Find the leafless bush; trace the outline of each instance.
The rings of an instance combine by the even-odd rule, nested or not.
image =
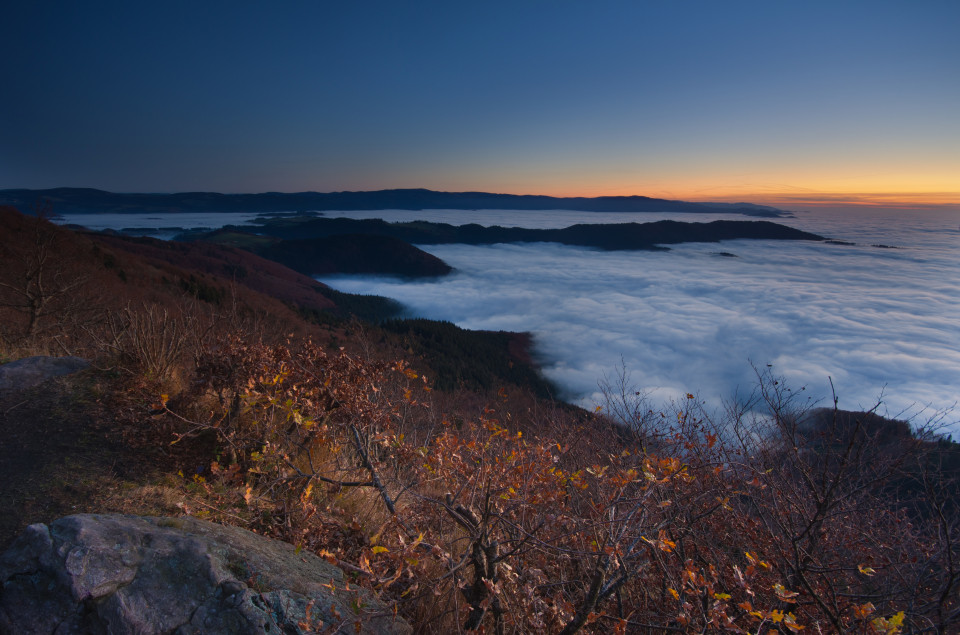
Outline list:
[[[157,305],[143,305],[138,308],[128,306],[107,316],[101,329],[87,331],[96,337],[102,350],[113,353],[119,361],[121,367],[132,372],[142,373],[146,378],[159,381],[167,380],[187,353],[192,350],[201,350],[203,341],[213,324],[188,306],[171,309]]]
[[[602,398],[599,408],[607,417],[627,431],[636,439],[643,442],[662,437],[662,431],[657,427],[661,419],[654,410],[647,391],[636,386],[632,383],[629,368],[628,370],[623,359],[612,377],[605,374],[598,385]]]

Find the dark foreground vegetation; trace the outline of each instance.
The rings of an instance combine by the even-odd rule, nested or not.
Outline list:
[[[0,351],[6,361],[30,354],[78,354],[94,360],[96,367],[73,380],[74,400],[57,392],[53,417],[96,413],[112,453],[149,458],[154,469],[114,475],[110,497],[72,500],[74,510],[192,515],[278,537],[336,563],[424,633],[616,633],[757,632],[950,633],[960,626],[960,541],[957,504],[958,445],[936,435],[936,420],[919,425],[812,405],[770,373],[759,371],[756,392],[721,415],[704,412],[693,395],[665,411],[653,410],[623,375],[606,387],[607,403],[594,414],[545,399],[519,336],[504,334],[465,334],[450,325],[411,321],[375,323],[348,318],[337,297],[313,280],[241,250],[217,245],[164,243],[70,232],[8,209],[0,211]],[[3,411],[5,426],[30,434],[29,421],[15,421],[22,409],[37,411],[44,394],[32,392],[27,405],[13,403]],[[24,523],[53,519],[16,515],[59,511],[4,498],[5,513]]]

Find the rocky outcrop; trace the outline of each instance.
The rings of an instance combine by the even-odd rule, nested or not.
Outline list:
[[[33,356],[14,361],[0,366],[0,391],[8,391],[25,389],[34,387],[51,378],[70,374],[86,368],[89,364],[86,360],[78,357],[65,357]]]
[[[341,570],[315,555],[236,527],[223,526],[191,518],[154,518],[106,514],[86,514],[64,517],[48,525],[31,524],[0,558],[0,633],[66,633],[290,634],[314,632],[409,633],[411,628],[376,601],[370,592],[347,583]]]

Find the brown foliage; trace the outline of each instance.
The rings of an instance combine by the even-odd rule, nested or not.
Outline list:
[[[228,456],[212,470],[220,483],[233,483],[236,494],[217,493],[221,508],[271,533],[316,551],[355,573],[358,581],[391,600],[424,631],[560,632],[781,631],[917,632],[956,625],[955,512],[941,495],[942,530],[930,532],[916,525],[899,505],[881,497],[891,477],[924,443],[894,451],[843,423],[843,438],[787,436],[798,416],[788,401],[764,392],[774,422],[763,443],[730,443],[746,437],[747,418],[734,422],[742,435],[724,438],[687,403],[653,445],[596,436],[596,432],[559,419],[525,434],[504,424],[511,417],[494,404],[471,419],[435,416],[423,378],[403,363],[374,363],[302,342],[295,348],[231,341],[219,342],[200,363],[196,391],[166,409],[181,420],[180,439],[214,433]],[[550,430],[566,436],[559,443]]]

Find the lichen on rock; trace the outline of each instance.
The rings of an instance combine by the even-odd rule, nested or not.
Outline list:
[[[188,634],[345,632],[356,633],[410,633],[411,628],[375,599],[370,591],[348,584],[341,570],[313,554],[295,550],[293,546],[240,529],[190,518],[171,519],[107,514],[81,514],[62,518],[48,525],[31,524],[0,558],[0,633],[167,633]]]

